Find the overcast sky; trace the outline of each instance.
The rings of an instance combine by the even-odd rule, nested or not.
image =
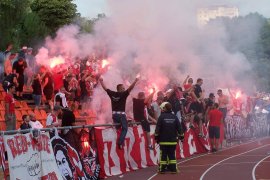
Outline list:
[[[270,0],[201,0],[199,1],[198,2],[199,6],[203,6],[220,5],[231,5],[236,6],[238,7],[240,11],[240,15],[245,15],[251,12],[257,12],[265,16],[266,17],[270,18]],[[109,14],[109,9],[107,6],[107,1],[110,1],[108,0],[75,0],[73,1],[77,4],[77,8],[79,12],[84,17],[89,17],[91,18],[96,17],[97,14],[102,13]],[[118,1],[116,0],[110,0],[113,1]]]

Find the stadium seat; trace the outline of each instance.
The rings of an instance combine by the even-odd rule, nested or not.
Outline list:
[[[44,110],[40,110],[40,113],[43,119],[47,119],[47,114]]]
[[[21,103],[22,108],[26,110],[32,109],[28,106],[27,102],[23,101]]]
[[[23,121],[22,120],[22,115],[20,111],[19,110],[15,110],[16,121],[17,120]]]

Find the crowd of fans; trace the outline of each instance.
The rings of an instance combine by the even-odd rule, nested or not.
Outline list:
[[[70,126],[74,124],[75,118],[72,112],[73,108],[81,108],[94,98],[93,93],[94,89],[101,80],[100,76],[107,70],[102,64],[103,55],[97,56],[93,55],[83,59],[77,59],[72,62],[70,61],[67,68],[66,64],[57,65],[53,68],[46,66],[37,64],[35,58],[32,54],[32,48],[25,47],[24,45],[18,53],[12,53],[13,45],[9,44],[5,51],[1,52],[0,57],[2,65],[0,70],[2,86],[7,93],[5,100],[5,117],[7,126],[7,130],[14,130],[16,127],[16,121],[14,109],[14,99],[22,101],[26,97],[22,95],[26,91],[32,93],[32,97],[36,109],[43,108],[45,104],[50,110],[46,121],[46,127]],[[202,130],[203,124],[209,124],[215,126],[221,126],[216,122],[220,116],[221,123],[226,123],[224,120],[229,110],[233,108],[233,114],[245,117],[244,108],[246,113],[251,113],[255,106],[254,100],[263,99],[261,95],[247,98],[247,100],[237,96],[235,92],[229,91],[225,94],[221,88],[215,93],[211,93],[207,96],[202,88],[203,84],[203,78],[198,78],[194,84],[192,77],[187,76],[182,85],[178,84],[170,85],[169,89],[162,91],[155,92],[155,88],[148,97],[146,92],[140,92],[137,98],[133,98],[133,105],[134,119],[141,122],[150,143],[149,124],[156,124],[162,111],[162,103],[167,102],[171,104],[173,113],[177,116],[184,129],[189,128],[185,126],[188,122],[189,127],[197,129],[199,138],[205,136]],[[23,115],[23,123],[20,129],[33,128],[43,128],[42,124],[35,119],[35,114]],[[222,115],[217,115],[216,108]],[[108,94],[112,93],[105,88]],[[71,115],[73,118],[66,118]],[[218,138],[220,136],[210,136]],[[149,143],[150,150],[152,145]],[[217,94],[217,99],[214,94]]]

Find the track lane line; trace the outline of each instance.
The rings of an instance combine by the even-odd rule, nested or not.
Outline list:
[[[270,155],[267,156],[259,161],[253,168],[252,171],[252,179],[255,180],[256,180],[255,173],[257,167],[261,162],[270,157]]]
[[[204,176],[213,168],[221,163],[225,161],[241,155],[244,154],[251,152],[255,150],[257,150],[265,147],[270,145],[270,144],[266,144],[266,145],[258,147],[254,149],[247,151],[246,151],[242,153],[237,154],[222,160],[216,163],[209,168],[201,175],[200,180],[203,180]]]
[[[243,143],[244,144],[239,144],[234,146],[222,149],[218,152],[221,152],[226,150],[230,150],[230,149],[238,147],[244,145],[259,141],[261,141],[269,138],[270,137],[266,137],[259,139],[255,139],[249,142]],[[208,153],[210,152],[203,154],[198,156],[192,157],[186,160],[178,162],[177,165],[180,164],[181,164],[188,161],[201,157],[208,155],[210,155],[213,153]],[[155,174],[148,178],[147,180],[150,180],[159,174],[157,173],[155,173]]]

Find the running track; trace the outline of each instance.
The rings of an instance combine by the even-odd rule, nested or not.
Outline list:
[[[258,139],[228,148],[221,150],[216,153],[210,153],[193,156],[189,158],[180,160],[178,163],[178,168],[180,172],[177,174],[157,174],[157,166],[150,167],[131,172],[120,176],[116,176],[108,178],[110,180],[118,179],[135,180],[141,179],[142,180],[172,180],[176,179],[187,180],[217,180],[215,179],[224,180],[266,180],[266,179],[270,180],[270,137],[266,138]]]

